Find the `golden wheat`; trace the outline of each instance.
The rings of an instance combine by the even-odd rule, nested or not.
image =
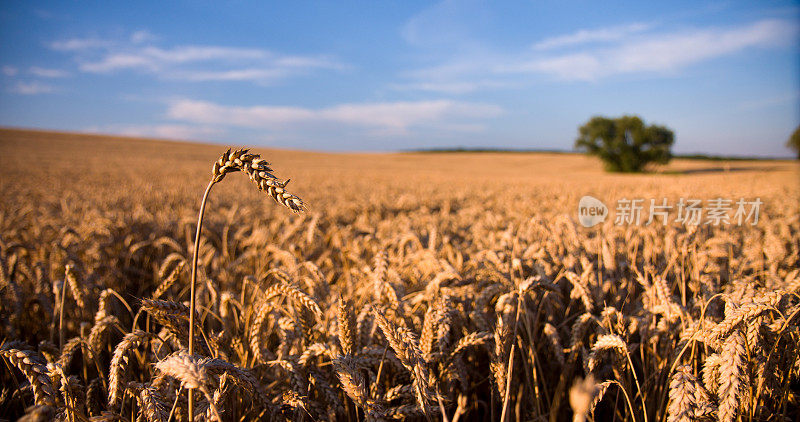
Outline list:
[[[797,165],[776,161],[768,171],[742,162],[742,172],[621,176],[601,174],[579,157],[505,154],[444,156],[420,154],[333,155],[270,151],[270,155],[298,174],[293,185],[316,204],[313,215],[293,214],[263,202],[264,193],[294,212],[306,207],[259,157],[244,150],[225,152],[212,169],[212,184],[239,170],[253,181],[231,178],[214,198],[201,231],[194,202],[216,147],[138,143],[136,153],[97,155],[139,141],[67,140],[0,130],[0,156],[13,158],[0,168],[0,358],[0,413],[4,418],[26,420],[217,420],[531,420],[794,420],[800,417],[800,271]],[[720,195],[763,199],[765,206],[758,224],[685,226],[681,224],[615,225],[611,218],[601,226],[585,230],[576,221],[573,207],[589,182],[596,196],[610,200],[621,195],[711,198]],[[36,156],[46,170],[31,179],[22,158]],[[700,168],[709,163],[678,162],[678,169]],[[191,279],[187,265],[197,252]]]

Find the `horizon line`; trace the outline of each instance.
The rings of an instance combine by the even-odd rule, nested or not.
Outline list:
[[[190,139],[165,138],[130,135],[107,132],[94,132],[19,126],[8,126],[0,125],[0,131],[38,132],[42,133],[128,139],[133,140],[176,143],[229,147],[258,147],[267,149],[329,154],[398,154],[421,153],[515,153],[565,154],[586,155],[581,151],[552,148],[530,148],[474,146],[476,147],[455,146],[382,150],[328,150],[295,148],[282,146],[256,145],[249,146],[241,143],[224,143],[213,141]],[[782,156],[732,155],[723,155],[700,152],[673,153],[672,158],[677,159],[725,161],[796,161],[792,155]]]

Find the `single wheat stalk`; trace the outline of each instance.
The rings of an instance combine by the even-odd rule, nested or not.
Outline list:
[[[431,356],[434,359],[438,359],[449,348],[451,340],[451,332],[452,328],[454,311],[452,299],[447,295],[443,295],[437,305],[440,311],[436,322],[437,327],[434,346],[435,352],[434,350]]]
[[[549,346],[553,355],[558,363],[563,366],[565,362],[564,357],[564,353],[558,333],[556,327],[549,323],[545,323],[543,330],[543,332],[549,341],[547,343]]]
[[[384,417],[385,410],[377,403],[370,398],[361,372],[355,364],[352,359],[346,356],[342,356],[333,360],[335,370],[343,390],[353,401],[358,407],[363,408],[369,419],[379,420]]]
[[[603,398],[609,387],[617,381],[610,381],[606,381],[597,385],[594,394],[589,405],[589,413],[593,414],[596,408],[599,403]],[[631,409],[631,415],[633,415],[632,406],[623,388],[623,393],[624,393]],[[617,383],[617,385],[622,389],[621,385]]]
[[[374,312],[375,320],[383,333],[389,344],[395,352],[402,363],[412,375],[413,383],[415,387],[416,398],[419,406],[424,410],[428,408],[427,403],[431,398],[431,394],[429,390],[429,375],[427,367],[425,366],[416,336],[409,330],[404,327],[397,326],[389,322],[381,311],[375,308]]]
[[[317,320],[321,321],[323,317],[323,312],[317,303],[308,295],[292,284],[280,281],[268,289],[265,295],[268,300],[280,294],[293,300],[296,305],[298,304],[302,307],[312,312]]]
[[[80,282],[79,282],[75,273],[75,266],[71,263],[66,265],[65,270],[65,277],[68,285],[79,308],[85,308],[85,296]]]
[[[35,401],[37,405],[51,406],[55,404],[53,391],[45,362],[38,353],[30,350],[22,350],[14,347],[16,345],[9,344],[0,349],[0,354],[21,371],[29,381],[33,391]]]
[[[155,366],[159,371],[176,379],[181,381],[182,386],[188,389],[197,389],[201,391],[205,397],[218,421],[222,420],[214,404],[214,401],[207,386],[210,382],[210,378],[207,369],[206,360],[182,352],[178,352],[159,362]]]
[[[621,355],[626,357],[638,391],[642,402],[642,410],[644,417],[644,422],[648,420],[644,394],[639,383],[638,378],[625,342],[622,338],[615,334],[607,334],[599,336],[592,348],[589,359],[588,367],[590,371],[597,366],[600,352],[606,350],[613,350]]]
[[[358,348],[358,336],[356,336],[356,318],[352,308],[352,302],[342,300],[340,297],[337,316],[338,318],[338,324],[339,340],[343,355],[352,356]]]
[[[249,327],[249,341],[248,343],[256,362],[263,363],[274,357],[269,351],[261,347],[262,341],[263,328],[267,321],[269,315],[275,310],[275,305],[272,303],[263,301],[256,309],[254,318]]]
[[[141,330],[136,330],[127,334],[116,347],[113,354],[109,371],[109,392],[108,400],[109,406],[115,407],[124,394],[125,376],[126,370],[128,366],[129,352],[136,348],[142,341],[152,336],[151,334]]]
[[[112,296],[114,291],[108,287],[100,293],[98,300],[98,309],[95,315],[95,323],[97,323],[104,318],[108,316],[108,307]]]
[[[668,413],[667,422],[690,422],[694,418],[696,411],[696,386],[697,382],[691,371],[691,365],[687,365],[678,366],[670,382]]]
[[[714,353],[705,358],[703,366],[703,384],[707,390],[716,393],[719,387],[719,369],[722,362],[722,357],[718,354]]]
[[[592,312],[594,305],[589,289],[588,284],[579,276],[575,273],[570,271],[565,273],[565,277],[573,286],[570,292],[570,299],[580,299],[584,305],[586,312]]]
[[[172,270],[166,278],[164,278],[155,291],[152,296],[152,299],[158,299],[162,295],[178,280],[181,273],[185,266],[185,261],[179,261]]]
[[[140,414],[143,414],[147,422],[168,422],[169,418],[169,413],[164,404],[165,400],[158,391],[157,389],[152,386],[144,386],[138,394],[138,399],[141,406]]]
[[[573,353],[577,352],[579,348],[583,346],[584,342],[584,337],[588,331],[592,322],[599,323],[596,317],[590,313],[587,312],[582,314],[576,319],[571,328],[570,335],[570,343],[569,350]]]
[[[387,264],[388,258],[385,251],[381,251],[376,254],[373,260],[374,268],[372,272],[372,276],[374,289],[374,296],[376,301],[380,302],[382,298],[387,270],[388,265]]]
[[[88,337],[87,342],[95,354],[101,353],[103,347],[102,340],[102,337],[109,327],[116,327],[121,329],[121,324],[116,316],[106,316],[96,322],[92,328]]]
[[[719,369],[719,383],[717,396],[719,400],[718,415],[720,422],[731,422],[736,420],[739,408],[740,400],[740,396],[746,386],[745,362],[746,356],[746,351],[744,345],[744,338],[740,330],[734,330],[724,343],[721,354],[721,361]]]
[[[426,360],[430,361],[431,354],[435,337],[436,326],[440,318],[441,310],[438,306],[431,304],[426,311],[424,316],[422,328],[420,335],[420,345],[422,353]]]
[[[77,351],[82,345],[82,339],[79,337],[74,337],[65,343],[60,356],[57,362],[61,367],[68,367],[71,362],[73,357]]]
[[[523,292],[521,287],[517,293],[503,295],[511,299],[512,297],[516,300],[510,300],[504,304],[501,302],[502,296],[498,301],[495,311],[499,311],[500,315],[497,319],[501,322],[511,319],[512,308],[514,309],[513,326],[513,331],[510,339],[511,345],[506,366],[507,370],[504,377],[505,389],[503,396],[503,402],[500,421],[505,422],[508,414],[508,409],[510,405],[511,386],[513,378],[514,360],[517,344],[518,333],[521,304],[524,300],[522,296]],[[511,303],[515,303],[515,307],[511,307]]]
[[[494,345],[494,349],[491,356],[490,369],[498,391],[500,399],[505,401],[506,393],[508,360],[512,347],[512,331],[508,324],[504,322],[503,318],[499,318],[493,333]]]
[[[287,192],[285,188],[289,181],[282,181],[273,175],[269,163],[255,154],[250,154],[245,148],[231,152],[229,148],[214,164],[212,170],[212,177],[202,197],[198,218],[192,262],[192,270],[190,284],[190,310],[188,355],[193,355],[194,349],[194,318],[196,306],[196,281],[200,238],[206,202],[212,187],[223,179],[229,173],[240,171],[244,172],[257,185],[259,189],[265,192],[278,203],[288,208],[295,213],[304,212],[306,208],[302,200],[298,197]],[[188,391],[188,417],[190,422],[194,421],[194,400],[193,391],[190,387]]]

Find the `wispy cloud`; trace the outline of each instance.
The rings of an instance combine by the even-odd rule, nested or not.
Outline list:
[[[126,136],[167,139],[182,140],[206,140],[221,133],[219,129],[207,127],[199,127],[195,125],[169,124],[137,125],[132,125],[116,125],[92,126],[84,128],[84,131],[91,133],[114,134]]]
[[[62,78],[70,76],[69,72],[57,69],[44,68],[36,66],[29,68],[28,72],[33,75],[43,78]]]
[[[220,62],[227,63],[251,60],[264,60],[270,55],[263,50],[212,46],[183,46],[170,49],[165,49],[149,46],[142,48],[137,48],[124,52],[107,52],[98,60],[81,63],[81,69],[88,72],[101,73],[110,72],[123,69],[140,69],[152,71],[157,71],[177,65],[204,62]]]
[[[10,77],[15,76],[18,72],[18,68],[8,65],[4,65],[0,70],[1,71],[3,75]]]
[[[55,41],[49,44],[50,48],[57,51],[68,52],[80,52],[94,49],[110,47],[112,44],[109,40],[105,40],[96,38],[72,38],[70,39]]]
[[[156,45],[157,37],[147,31],[141,30],[132,34],[128,40],[114,42],[92,38],[82,39],[71,39],[53,42],[50,47],[55,50],[72,54],[82,72],[102,74],[107,74],[123,71],[132,71],[152,74],[160,78],[193,81],[247,81],[261,83],[272,83],[279,79],[300,75],[316,70],[340,70],[347,67],[335,59],[322,55],[292,55],[282,54],[263,49],[207,45],[183,45],[168,47]]]
[[[593,81],[621,74],[648,73],[654,75],[674,75],[681,70],[702,62],[738,53],[753,48],[765,48],[790,45],[800,33],[797,22],[780,19],[765,19],[736,27],[687,28],[671,31],[654,31],[653,26],[641,23],[583,30],[571,34],[546,38],[534,44],[532,49],[515,53],[485,53],[455,57],[447,62],[405,73],[408,81],[400,85],[413,89],[457,93],[474,91],[487,87],[509,86],[529,82],[532,76],[544,76],[567,81]]]
[[[154,41],[159,38],[147,30],[138,30],[131,34],[130,41],[135,44],[138,44],[146,42],[150,42]]]
[[[385,129],[395,133],[422,126],[439,126],[445,128],[458,128],[469,127],[471,131],[476,128],[474,122],[498,116],[503,110],[495,105],[442,100],[407,102],[359,103],[342,104],[319,109],[283,106],[256,106],[246,107],[221,105],[205,101],[187,100],[179,100],[170,104],[167,111],[167,117],[174,120],[212,126],[228,126],[267,129],[285,129],[310,124],[316,124]]]
[[[651,28],[652,24],[640,23],[633,23],[631,24],[593,29],[583,29],[571,34],[563,35],[547,38],[536,43],[532,46],[536,50],[547,50],[597,42],[603,42],[618,41],[642,32]]]
[[[740,28],[695,30],[663,34],[657,34],[639,39],[627,40],[613,47],[587,51],[580,54],[533,60],[520,66],[518,70],[523,71],[532,70],[545,72],[564,79],[577,79],[590,80],[617,74],[640,72],[649,72],[662,73],[675,71],[693,64],[735,53],[751,47],[768,47],[783,43],[797,34],[797,25],[792,22],[777,20],[762,20]],[[576,72],[572,66],[586,66],[587,70]]]
[[[34,81],[35,82],[24,82],[20,81],[10,87],[9,91],[13,93],[24,95],[31,95],[46,94],[55,92],[57,90],[55,88],[49,85]]]
[[[510,85],[505,82],[489,79],[487,80],[463,81],[427,81],[395,84],[391,85],[392,89],[400,91],[408,90],[423,91],[445,94],[463,94],[483,89],[502,88]]]

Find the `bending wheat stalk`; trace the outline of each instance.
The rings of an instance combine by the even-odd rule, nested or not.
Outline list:
[[[188,351],[189,355],[193,355],[194,347],[195,309],[196,305],[195,290],[200,238],[206,202],[212,187],[217,183],[223,180],[226,174],[238,171],[246,173],[253,182],[263,191],[278,203],[288,208],[295,213],[304,212],[306,208],[302,200],[298,197],[287,192],[285,188],[289,181],[282,181],[273,175],[269,163],[256,154],[249,154],[247,149],[242,149],[232,152],[228,149],[213,166],[211,179],[203,195],[200,206],[192,260],[192,269],[190,285],[190,294],[189,339]],[[188,410],[190,422],[194,420],[194,402],[193,389],[189,388],[188,393]]]

